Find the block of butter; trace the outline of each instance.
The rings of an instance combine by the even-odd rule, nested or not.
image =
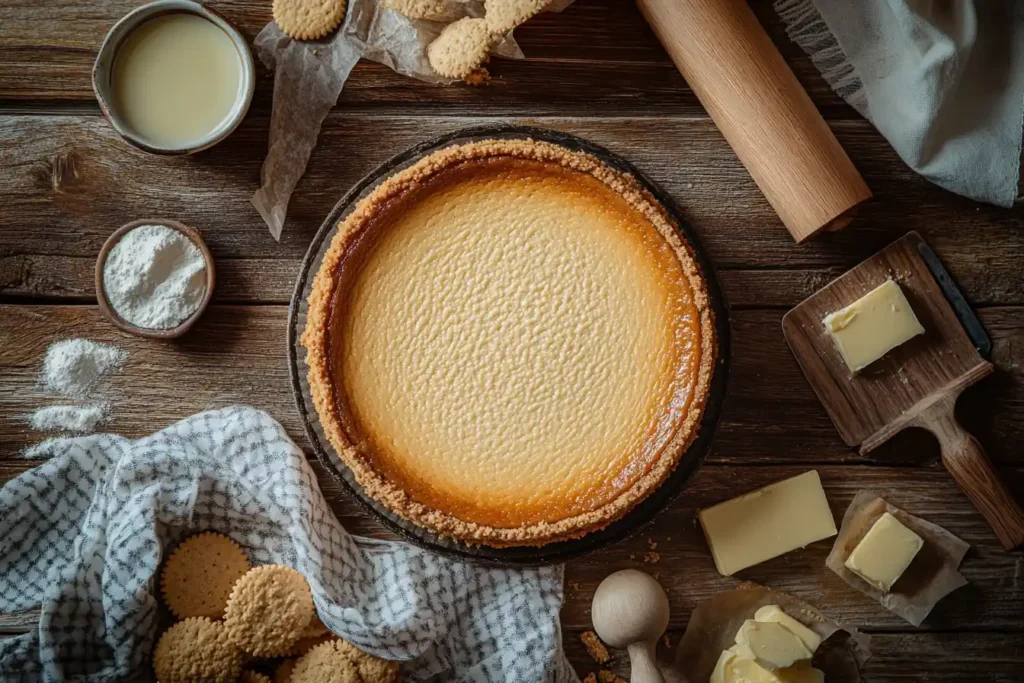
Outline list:
[[[886,281],[861,298],[842,309],[826,316],[823,321],[844,361],[852,372],[857,372],[884,356],[888,352],[916,336],[924,333],[924,329],[918,320],[899,285],[890,279]]]
[[[886,511],[873,525],[846,560],[845,566],[880,591],[887,593],[891,591],[892,587],[903,574],[923,546],[923,539]]]
[[[776,605],[767,605],[758,610],[754,619],[745,621],[735,637],[735,645],[722,652],[710,679],[710,683],[824,683],[824,673],[811,667],[810,660],[821,641],[820,637],[808,628],[788,615]]]
[[[699,511],[698,516],[712,553],[718,571],[726,576],[817,541],[836,535],[836,526],[817,472],[813,470]]]

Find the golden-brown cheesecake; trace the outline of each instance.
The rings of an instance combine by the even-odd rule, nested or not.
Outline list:
[[[441,149],[382,182],[343,219],[315,278],[303,335],[313,399],[327,437],[368,495],[410,521],[447,537],[495,546],[541,544],[585,534],[618,519],[665,480],[695,437],[707,397],[717,347],[704,279],[689,249],[661,206],[630,176],[615,171],[591,156],[545,142],[490,140]]]

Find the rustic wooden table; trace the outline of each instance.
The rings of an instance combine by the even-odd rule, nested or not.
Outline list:
[[[669,639],[675,644],[695,603],[737,583],[717,574],[694,517],[697,508],[809,468],[819,469],[837,520],[861,488],[887,489],[893,501],[961,536],[973,546],[961,569],[971,583],[945,600],[918,630],[852,590],[824,566],[828,542],[746,570],[741,576],[791,592],[873,635],[867,680],[1024,681],[1024,555],[1005,551],[937,462],[937,445],[923,434],[904,434],[866,458],[843,445],[791,356],[780,332],[782,314],[826,282],[910,229],[919,230],[938,252],[975,306],[993,341],[998,374],[967,393],[960,402],[961,417],[981,438],[1018,497],[1024,494],[1024,213],[974,203],[937,189],[907,169],[873,128],[832,93],[797,47],[789,42],[767,0],[754,8],[877,196],[849,229],[796,246],[629,1],[580,0],[562,15],[541,15],[516,32],[528,60],[493,64],[494,79],[485,87],[433,87],[404,78],[375,63],[359,63],[326,123],[305,177],[296,190],[283,240],[274,243],[249,200],[258,183],[268,135],[272,78],[260,65],[255,102],[245,123],[222,146],[191,158],[159,158],[136,151],[120,141],[98,111],[89,82],[96,49],[109,26],[139,1],[69,2],[62,0],[4,0],[0,5],[0,478],[8,479],[35,465],[18,454],[42,436],[27,429],[25,414],[52,401],[36,386],[40,361],[49,343],[72,335],[115,343],[131,351],[130,361],[106,386],[116,403],[110,429],[137,437],[205,408],[243,402],[267,409],[306,445],[288,383],[285,342],[287,305],[301,259],[315,230],[343,192],[381,161],[425,137],[497,119],[568,130],[626,155],[674,196],[712,255],[731,308],[733,370],[729,394],[712,454],[691,485],[665,513],[634,538],[568,566],[563,624],[566,649],[581,676],[595,669],[578,637],[590,625],[589,604],[596,585],[609,571],[632,566],[654,573],[669,593],[672,609]],[[217,260],[219,280],[214,303],[194,330],[178,343],[160,343],[124,336],[100,316],[93,292],[93,264],[103,240],[120,224],[139,217],[173,217],[201,228]],[[386,536],[315,462],[326,495],[349,531]],[[251,40],[269,19],[269,0],[212,1]],[[29,628],[33,614],[2,618],[0,630],[9,634]],[[620,652],[613,667],[624,674],[628,665]],[[659,560],[646,556],[656,542]]]

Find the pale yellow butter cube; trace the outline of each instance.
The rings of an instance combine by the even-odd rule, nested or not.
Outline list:
[[[718,571],[725,576],[836,534],[835,524],[817,472],[813,470],[792,478],[779,482],[700,511],[698,516],[711,550]]]
[[[826,316],[823,321],[844,361],[852,372],[857,372],[879,359],[893,349],[925,331],[916,316],[899,285],[892,280],[886,281],[861,298],[844,308]]]
[[[888,592],[909,566],[923,545],[923,540],[886,511],[874,524],[846,560],[845,566],[873,586],[884,592]]]

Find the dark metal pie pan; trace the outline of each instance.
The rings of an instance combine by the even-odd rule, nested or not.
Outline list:
[[[626,160],[604,148],[567,133],[530,127],[506,125],[489,125],[466,129],[426,141],[388,160],[349,190],[330,213],[315,236],[303,261],[291,302],[287,331],[290,374],[297,407],[307,435],[319,460],[367,510],[393,532],[427,549],[458,558],[508,565],[539,565],[559,563],[596,551],[636,533],[674,500],[685,487],[708,453],[712,436],[719,419],[727,382],[730,346],[727,309],[711,263],[695,232],[687,225],[671,197]],[[620,519],[601,529],[579,538],[537,546],[492,547],[471,545],[441,536],[404,519],[365,494],[353,474],[334,450],[320,425],[306,379],[305,350],[298,341],[306,322],[307,300],[312,282],[339,223],[357,203],[387,177],[444,147],[468,142],[494,138],[542,140],[593,155],[612,168],[632,175],[665,207],[684,238],[692,247],[705,278],[715,318],[718,354],[708,399],[697,437],[666,481]]]

